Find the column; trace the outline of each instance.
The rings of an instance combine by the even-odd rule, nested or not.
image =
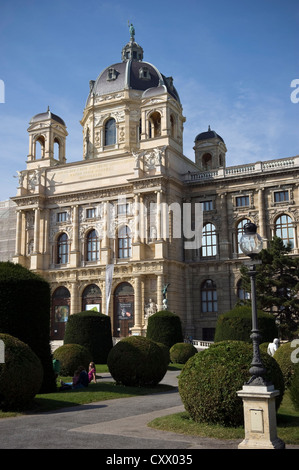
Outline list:
[[[143,314],[142,310],[141,279],[138,275],[135,279],[134,300],[134,326],[132,329],[132,334],[135,335],[141,335],[143,319],[142,318]]]
[[[35,211],[34,230],[34,254],[36,254],[40,252],[40,208],[36,208]]]
[[[72,209],[73,209],[73,228],[72,243],[70,257],[70,262],[71,266],[76,267],[79,265],[80,257],[79,247],[78,226],[78,205],[74,205]]]
[[[163,275],[157,275],[157,307],[159,311],[162,310],[163,302],[163,296],[162,292],[163,286]]]
[[[264,239],[265,237],[266,239],[266,230],[265,213],[264,194],[264,188],[260,188],[258,192],[258,199],[259,219],[259,228],[258,228],[260,236]]]

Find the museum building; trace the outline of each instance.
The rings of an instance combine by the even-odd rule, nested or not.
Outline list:
[[[148,316],[158,309],[167,308],[180,316],[185,335],[204,340],[212,340],[218,315],[231,309],[239,299],[247,296],[240,282],[240,266],[245,260],[238,243],[246,222],[253,221],[266,243],[275,234],[292,245],[294,255],[298,254],[299,195],[298,191],[299,156],[230,167],[226,165],[227,149],[223,138],[208,126],[195,137],[194,162],[183,155],[183,130],[185,119],[179,96],[171,77],[166,77],[153,65],[143,60],[143,48],[135,42],[133,29],[130,40],[122,49],[121,61],[104,69],[97,78],[89,82],[89,92],[81,121],[83,132],[83,156],[82,161],[67,163],[66,154],[67,127],[62,118],[48,110],[34,116],[29,123],[29,152],[25,169],[20,171],[17,194],[12,200],[16,207],[16,250],[12,260],[42,275],[51,285],[51,340],[62,340],[69,315],[92,308],[110,316],[113,337],[145,334]]]

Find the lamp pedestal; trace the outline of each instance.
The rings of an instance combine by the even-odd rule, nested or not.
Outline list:
[[[274,385],[265,386],[259,385],[244,385],[242,389],[236,394],[243,399],[244,419],[245,437],[238,447],[240,449],[285,449],[285,443],[277,437],[276,424],[276,417],[275,398],[279,395],[279,391],[274,389]]]

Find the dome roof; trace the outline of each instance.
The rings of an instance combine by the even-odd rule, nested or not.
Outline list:
[[[51,112],[48,106],[48,110],[46,112],[38,114],[32,117],[31,121],[30,119],[30,124],[51,119],[65,126],[65,122],[58,116]]]
[[[195,139],[195,142],[200,141],[207,140],[215,138],[216,138],[220,139],[224,144],[224,142],[223,138],[219,135],[213,130],[210,129],[210,125],[207,132],[203,132],[197,135]]]
[[[121,91],[125,89],[131,89],[146,92],[151,89],[151,90],[160,88],[159,92],[167,92],[180,103],[179,96],[174,86],[172,77],[166,77],[160,73],[158,69],[153,65],[147,62],[143,61],[143,49],[135,41],[132,35],[130,42],[125,45],[122,50],[122,62],[116,63],[104,69],[95,81],[90,81],[90,93],[87,101],[87,105],[91,95],[100,96]]]

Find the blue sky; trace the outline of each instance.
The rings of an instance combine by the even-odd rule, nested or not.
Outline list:
[[[186,121],[184,129],[184,155],[194,160],[194,138],[209,126],[222,136],[227,146],[227,166],[299,155],[299,104],[291,101],[291,81],[299,78],[299,2],[295,0],[215,0],[211,1],[189,0],[114,1],[91,0],[87,2],[76,0],[0,0],[0,78],[5,86],[5,102],[0,104],[0,201],[16,195],[17,180],[13,177],[18,170],[25,169],[29,142],[27,130],[31,117],[46,110],[48,106],[66,122],[69,135],[67,139],[67,162],[82,160],[82,129],[80,123],[89,88],[89,80],[95,80],[104,68],[121,60],[121,49],[129,40],[128,20],[133,23],[136,31],[135,40],[144,48],[144,60],[154,64],[165,76],[172,76],[180,96]]]

